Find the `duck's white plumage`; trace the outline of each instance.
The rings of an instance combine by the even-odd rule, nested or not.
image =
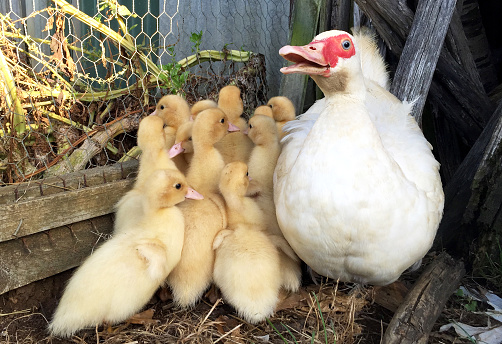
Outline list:
[[[284,73],[296,72],[310,74],[326,95],[297,120],[289,122],[283,129],[289,133],[283,140],[283,148],[277,164],[274,179],[274,195],[279,225],[289,243],[298,255],[317,273],[344,281],[378,284],[388,284],[397,279],[401,273],[423,257],[431,246],[442,215],[444,199],[439,173],[439,165],[432,155],[431,148],[414,119],[409,115],[412,104],[400,101],[387,91],[388,79],[383,62],[370,38],[363,33],[354,37],[342,31],[329,31],[318,36],[306,47],[286,47],[281,50],[283,56],[298,64],[284,69]],[[353,55],[323,64],[328,59],[325,46],[332,44],[341,44],[349,39]],[[340,49],[342,57],[349,54]]]

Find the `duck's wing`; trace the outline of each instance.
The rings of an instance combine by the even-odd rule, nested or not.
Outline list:
[[[283,127],[284,137],[281,141],[282,147],[281,153],[278,159],[274,175],[274,185],[280,181],[290,170],[294,163],[300,151],[307,136],[311,130],[320,113],[326,104],[323,98],[314,104],[308,111],[298,117],[298,119],[290,121]]]
[[[402,102],[392,94],[375,83],[367,82],[366,86],[368,90],[366,105],[369,110],[370,117],[379,133],[383,146],[394,161],[398,164],[406,178],[416,185],[417,189],[424,191],[442,214],[442,206],[444,198],[439,172],[439,164],[432,153],[432,147],[426,139],[414,118],[410,114],[414,103]]]

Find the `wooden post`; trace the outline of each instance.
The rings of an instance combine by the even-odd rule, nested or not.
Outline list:
[[[293,2],[292,18],[290,28],[290,33],[291,37],[290,42],[291,45],[305,45],[312,41],[317,32],[321,9],[326,7],[326,0],[302,0]],[[281,80],[280,95],[288,97],[293,103],[298,113],[303,113],[305,97],[305,93],[307,86],[308,76],[299,74],[293,74],[291,75],[283,75]]]
[[[401,100],[415,101],[412,114],[421,127],[422,112],[428,93],[430,85],[447,31],[451,17],[455,8],[456,0],[435,1],[431,0],[421,0],[418,5],[410,32],[400,59],[398,67],[392,84],[391,91]]]
[[[336,29],[338,30],[349,31],[350,27],[349,28],[350,18],[351,0],[331,0],[331,11],[329,29]]]
[[[445,253],[441,253],[425,270],[408,293],[403,302],[398,308],[387,328],[382,343],[385,344],[426,344],[431,330],[434,324],[441,313],[446,302],[459,285],[461,279],[465,273],[463,263],[454,260]]]
[[[501,145],[502,139],[502,101],[480,136],[448,184],[445,189],[445,211],[436,236],[435,247],[439,248],[443,247],[460,256],[468,257],[470,252],[470,246],[473,240],[478,237],[479,232],[477,227],[468,224],[470,216],[473,212],[465,212],[471,202],[471,209],[474,202],[482,202],[483,198],[477,197],[473,198],[473,189],[479,188],[479,180],[476,180],[480,166],[488,165],[491,159],[493,159],[491,152]],[[463,239],[458,240],[459,237]]]
[[[435,91],[430,92],[431,98],[438,106],[463,139],[467,145],[472,145],[480,134],[493,112],[494,107],[484,90],[478,88],[467,75],[462,65],[453,58],[451,53],[441,53],[437,64],[436,75],[430,87],[435,87]],[[377,1],[361,0],[354,0],[371,19],[379,34],[386,43],[391,51],[398,56],[400,55],[413,20],[413,12],[407,6],[406,0],[381,0]]]

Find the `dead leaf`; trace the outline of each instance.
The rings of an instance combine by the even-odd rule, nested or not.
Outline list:
[[[67,40],[65,36],[65,18],[62,13],[58,13],[56,17],[56,28],[51,40],[50,47],[53,54],[51,57],[51,61],[54,61],[59,69],[73,81],[74,79],[74,74],[76,70],[76,66],[71,56],[68,46]]]
[[[216,318],[215,322],[215,326],[219,334],[223,335],[224,333],[225,335],[225,329],[224,331],[223,325],[225,322],[225,318],[229,318],[226,316],[222,315],[217,318]]]
[[[136,314],[127,320],[128,323],[135,324],[147,325],[148,324],[158,324],[161,322],[160,321],[156,319],[152,319],[155,311],[154,309],[149,309],[142,312]]]
[[[239,324],[238,326],[233,329],[229,337],[231,338],[227,340],[226,339],[225,343],[240,343],[244,344],[245,343],[243,339],[240,330],[240,326],[243,324]]]
[[[275,310],[276,312],[282,310],[298,308],[308,306],[308,302],[307,299],[309,298],[308,294],[304,289],[300,289],[298,292],[287,295],[283,295],[284,297],[278,303]]]
[[[158,296],[160,299],[160,300],[164,302],[169,301],[173,299],[171,291],[166,287],[162,286],[158,292]]]
[[[204,296],[208,299],[211,304],[215,304],[217,301],[217,300],[221,298],[220,292],[218,288],[213,284],[209,290],[208,290]]]
[[[54,14],[53,16],[54,11],[50,8],[47,8],[47,12],[49,16],[49,17],[46,24],[45,29],[44,27],[43,32],[52,30],[54,22]]]

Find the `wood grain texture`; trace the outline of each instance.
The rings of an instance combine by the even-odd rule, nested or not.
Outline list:
[[[435,76],[431,85],[431,100],[437,104],[449,121],[468,145],[472,145],[488,121],[495,107],[483,90],[476,87],[476,83],[472,82],[464,68],[450,53],[441,53],[438,60]],[[383,0],[379,1],[355,0],[362,10],[371,18],[374,25],[379,34],[393,53],[400,57],[407,36],[413,20],[413,13],[404,0]],[[457,24],[452,29],[460,29]],[[463,46],[462,51],[468,51]],[[457,39],[458,44],[462,43]],[[449,79],[450,76],[456,77]],[[479,120],[481,117],[481,126]]]
[[[326,8],[326,0],[310,0],[306,1],[295,1],[293,7],[292,18],[290,28],[290,45],[304,45],[309,43],[317,33],[317,28],[319,23],[321,8]],[[305,93],[307,86],[308,76],[299,74],[293,74],[289,75],[282,75],[279,95],[288,97],[292,101],[298,113],[303,113],[305,98]]]
[[[454,9],[455,9],[456,0],[432,1],[427,1],[423,0],[419,2],[410,31],[397,68],[391,88],[391,92],[396,95],[399,99],[416,102],[411,113],[421,127],[422,113],[425,104],[432,79]]]
[[[48,231],[0,243],[0,294],[59,273],[77,266],[103,241],[103,237],[112,232],[113,226],[112,215],[104,216],[66,226],[55,228]]]
[[[436,240],[434,246],[438,248],[446,247],[449,251],[459,255],[469,256],[471,242],[479,235],[477,227],[465,225],[465,213],[473,194],[473,187],[476,188],[476,175],[480,167],[490,164],[491,156],[490,152],[493,151],[502,140],[502,103],[500,103],[487,125],[445,188],[445,211],[436,236]],[[463,240],[457,240],[460,236]]]
[[[0,220],[2,224],[0,231],[0,242],[21,237],[57,227],[111,213],[114,205],[133,185],[135,173],[137,169],[137,161],[131,161],[126,163],[92,169],[66,175],[62,177],[54,177],[10,186],[0,189],[0,200],[3,204],[0,208]]]
[[[330,0],[331,10],[330,17],[329,30],[334,29],[346,31],[349,31],[350,27],[349,28],[350,18],[351,0]]]
[[[135,160],[125,162],[107,166],[99,167],[71,173],[59,177],[49,177],[39,180],[35,180],[0,188],[0,204],[7,204],[38,198],[36,197],[51,195],[57,193],[70,191],[128,178],[135,178],[138,165],[139,162]]]
[[[2,228],[0,232],[0,242],[10,240],[17,237],[21,237],[44,231],[49,229],[70,224],[103,215],[109,214],[114,211],[114,206],[125,193],[131,188],[135,180],[129,179],[125,179],[92,187],[80,189],[69,192],[62,192],[47,196],[42,196],[32,200],[5,205],[0,210],[0,223],[2,223]]]
[[[385,344],[406,344],[427,343],[430,332],[434,324],[441,313],[445,304],[454,291],[458,286],[462,277],[465,273],[463,263],[454,260],[445,253],[441,253],[425,270],[408,293],[403,302],[398,308],[387,328],[382,343]]]

